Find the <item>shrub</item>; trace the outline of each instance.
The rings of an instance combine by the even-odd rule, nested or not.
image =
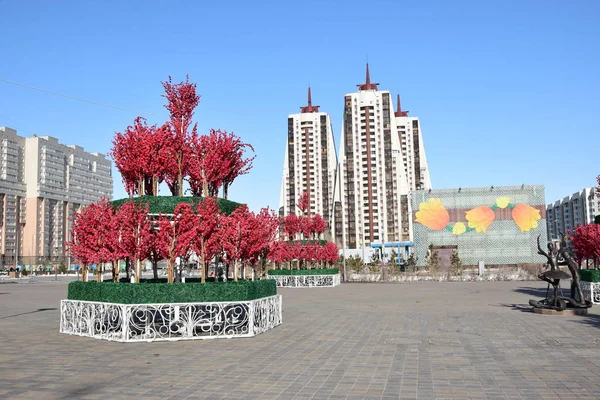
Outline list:
[[[276,276],[299,275],[334,275],[339,273],[339,268],[330,268],[328,269],[320,269],[298,270],[269,270],[268,275]]]
[[[145,195],[130,199],[131,198],[127,198],[111,201],[112,205],[119,208],[123,203],[132,201],[142,205],[148,204],[150,214],[173,214],[177,205],[181,203],[191,203],[196,205],[203,199],[202,197],[178,196],[153,196]],[[221,211],[226,214],[230,214],[234,210],[242,204],[223,199],[217,199]]]
[[[200,283],[141,283],[137,284],[104,282],[83,282],[77,281],[69,283],[68,299],[72,300],[93,301],[126,304],[190,303],[203,302],[246,301],[271,296],[277,294],[276,282],[272,280],[261,280],[257,281],[220,282]]]
[[[600,270],[590,269],[581,269],[583,270],[579,270],[580,278],[582,281],[591,282],[600,282]]]

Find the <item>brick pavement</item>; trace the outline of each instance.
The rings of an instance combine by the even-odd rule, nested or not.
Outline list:
[[[553,399],[600,398],[600,306],[587,316],[559,317],[523,312],[521,306],[546,290],[541,282],[407,283],[403,284],[347,284],[331,289],[283,289],[284,324],[254,338],[222,340],[145,343],[116,343],[59,334],[59,300],[66,296],[66,283],[0,284],[0,398],[87,399],[141,398],[276,399]]]

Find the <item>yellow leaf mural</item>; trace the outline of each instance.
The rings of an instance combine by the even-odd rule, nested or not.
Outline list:
[[[466,218],[468,222],[468,226],[475,229],[477,233],[478,232],[486,232],[490,224],[494,221],[495,217],[494,211],[490,207],[484,206],[480,206],[466,212]]]
[[[505,197],[500,197],[496,199],[496,205],[498,208],[503,209],[507,207],[510,203],[511,198],[507,196],[503,196]]]
[[[527,204],[517,204],[512,211],[512,215],[513,219],[519,228],[523,232],[527,232],[534,228],[538,228],[538,223],[537,221],[541,219],[540,211],[534,208]]]
[[[461,222],[456,222],[452,230],[452,234],[457,235],[458,235],[462,234],[466,232],[466,226],[465,224]]]
[[[435,199],[431,198],[426,202],[421,202],[419,205],[419,209],[416,213],[416,221],[424,225],[433,230],[439,230],[444,229],[449,222],[449,216],[448,212],[444,207],[440,199]]]

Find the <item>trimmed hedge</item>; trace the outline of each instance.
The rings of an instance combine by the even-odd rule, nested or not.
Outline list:
[[[148,202],[149,212],[151,214],[173,214],[177,205],[181,203],[191,203],[195,205],[199,203],[203,199],[202,197],[178,196],[151,196],[145,195],[140,197],[119,199],[111,202],[114,207],[118,208],[125,202],[133,201],[134,203],[144,205]],[[217,199],[222,212],[229,214],[234,210],[242,204],[233,201],[222,199]]]
[[[69,284],[68,293],[68,300],[74,300],[130,304],[188,303],[207,302],[245,301],[277,295],[276,281],[268,280],[230,282],[194,283],[142,283],[138,284],[105,282],[86,282],[74,281]]]
[[[581,269],[583,270],[579,270],[580,278],[582,281],[593,282],[600,282],[600,270],[592,269]]]
[[[289,275],[334,275],[339,273],[339,268],[330,268],[328,269],[320,269],[298,270],[291,270],[287,269],[279,270],[269,270],[268,275],[286,276]]]

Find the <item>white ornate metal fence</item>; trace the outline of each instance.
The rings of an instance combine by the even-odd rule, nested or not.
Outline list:
[[[269,275],[269,279],[274,279],[279,287],[301,288],[308,287],[332,287],[340,285],[340,274],[332,274],[330,275]]]
[[[600,282],[593,282],[581,281],[580,284],[585,300],[591,301],[594,304],[600,304]]]
[[[123,342],[152,341],[167,341],[243,337],[251,337],[273,328],[282,323],[282,295],[275,295],[250,301],[232,302],[154,304],[122,304],[69,300],[61,300],[61,310],[60,333],[69,334]]]

